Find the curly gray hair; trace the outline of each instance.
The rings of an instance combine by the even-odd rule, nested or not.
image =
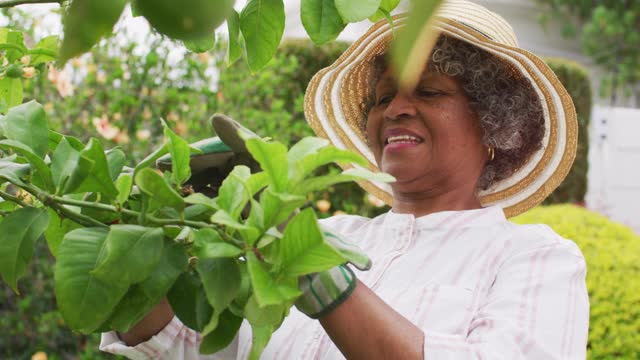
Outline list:
[[[485,51],[463,41],[442,35],[437,41],[428,64],[429,70],[450,76],[458,80],[464,89],[472,107],[477,114],[483,133],[483,142],[486,146],[495,148],[495,158],[486,164],[477,184],[477,189],[487,189],[494,183],[510,176],[526,163],[535,152],[541,148],[545,130],[545,122],[540,101],[529,81],[521,77],[506,63]],[[374,86],[387,65],[382,54],[374,60],[376,69],[370,81]],[[374,103],[375,99],[367,99],[365,106],[365,120]]]

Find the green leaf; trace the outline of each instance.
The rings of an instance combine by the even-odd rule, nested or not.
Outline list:
[[[254,326],[276,326],[280,324],[284,318],[284,314],[287,309],[282,305],[271,305],[260,307],[257,302],[255,296],[251,296],[244,308],[244,314],[249,323]]]
[[[238,165],[229,173],[219,189],[219,195],[217,198],[217,203],[220,208],[224,210],[234,219],[238,219],[242,211],[251,197],[252,195],[246,183],[251,175],[250,170],[247,166]]]
[[[101,143],[96,138],[91,138],[87,146],[80,153],[80,157],[90,159],[95,163],[88,175],[75,191],[76,192],[97,192],[109,199],[113,199],[119,194],[113,182],[108,162]]]
[[[132,188],[133,182],[133,176],[130,174],[122,174],[116,181],[116,188],[118,192],[118,195],[116,199],[117,203],[121,205],[125,203],[128,199]]]
[[[388,174],[384,173],[375,173],[365,169],[357,168],[353,168],[345,171],[340,174],[319,176],[305,180],[297,184],[291,191],[294,194],[301,195],[325,189],[330,186],[335,184],[357,180],[364,180],[389,183],[395,181],[395,178]]]
[[[306,177],[319,167],[332,163],[345,163],[343,164],[354,163],[363,166],[368,166],[367,161],[361,156],[353,152],[336,148],[332,146],[321,148],[314,152],[310,152],[296,162],[289,171],[289,177],[294,184]]]
[[[185,206],[184,201],[180,195],[164,180],[164,178],[153,170],[148,168],[144,168],[135,175],[135,182],[144,194],[145,193],[149,198],[149,211],[154,211],[164,206],[168,206],[182,212]]]
[[[0,234],[2,234],[2,239],[0,242],[0,273],[5,282],[18,294],[17,281],[25,272],[33,256],[36,241],[40,238],[46,229],[49,221],[49,217],[46,209],[27,208],[19,209],[5,216],[0,223]]]
[[[252,344],[248,360],[259,360],[262,353],[264,349],[268,343],[272,335],[274,330],[274,326],[252,326]]]
[[[105,248],[105,241],[108,235],[108,229],[98,228],[82,228],[70,232],[66,234],[59,248],[55,271],[55,289],[57,305],[67,325],[73,329],[85,333],[93,332],[107,320],[115,307],[126,293],[130,284],[123,281],[108,282],[96,278],[90,273],[102,259]]]
[[[284,31],[285,21],[285,13],[283,0],[250,0],[240,14],[240,27],[245,43],[248,63],[251,70],[256,72],[264,67],[271,59],[275,53],[279,45]]]
[[[283,144],[276,142],[267,142],[258,138],[250,138],[245,141],[248,150],[254,158],[260,165],[264,172],[266,172],[270,180],[276,191],[281,192],[285,190],[288,182],[288,169],[287,148]]]
[[[305,137],[292,146],[287,153],[289,164],[294,165],[299,161],[309,155],[317,153],[321,149],[326,147],[330,145],[329,141],[325,139],[317,137]]]
[[[376,22],[382,19],[387,17],[399,4],[400,0],[382,0],[378,9],[375,14],[368,18],[372,22]]]
[[[6,157],[5,159],[0,160],[0,179],[8,180],[13,183],[18,185],[23,184],[21,178],[26,177],[30,172],[31,166],[28,164],[22,164],[16,163],[12,161],[6,161]]]
[[[57,257],[59,247],[62,241],[65,234],[73,230],[77,229],[82,226],[70,220],[65,218],[61,219],[57,213],[51,209],[48,209],[49,217],[49,223],[44,235],[46,239],[49,249],[54,256]]]
[[[201,354],[211,354],[219,351],[227,347],[233,340],[236,336],[240,328],[243,319],[235,315],[226,309],[220,316],[218,321],[218,325],[215,330],[214,330],[203,338],[199,350]]]
[[[67,8],[63,16],[63,23],[64,37],[61,45],[59,62],[62,64],[66,63],[68,59],[78,56],[91,49],[103,37],[112,34],[114,25],[116,24],[128,1],[124,0],[112,0],[108,1],[100,0],[74,0]]]
[[[33,100],[29,102],[12,108],[4,118],[0,119],[0,126],[5,137],[9,139],[18,141],[29,147],[39,157],[44,158],[49,149],[49,138],[47,117],[42,106]]]
[[[299,276],[311,273],[323,271],[343,263],[347,260],[330,245],[324,241],[323,235],[318,225],[316,216],[310,207],[297,215],[289,222],[284,232],[284,236],[280,241],[280,262],[281,272],[289,276]]]
[[[178,318],[188,327],[196,331],[201,331],[209,321],[213,314],[213,309],[208,301],[200,278],[193,272],[185,272],[179,276],[167,295],[170,304],[172,309]]]
[[[297,287],[297,282],[294,277],[286,281],[281,280],[277,281],[263,266],[262,262],[258,260],[255,254],[251,252],[247,252],[246,256],[247,260],[248,268],[253,290],[257,302],[259,306],[278,305],[296,298],[301,295],[301,291]]]
[[[200,230],[196,233],[193,246],[191,250],[191,253],[201,259],[226,258],[234,258],[242,254],[242,250],[231,244],[226,243],[221,239],[219,234],[214,230],[205,228]]]
[[[247,181],[246,184],[252,197],[261,190],[266,187],[269,183],[269,177],[267,173],[263,172],[259,172],[251,175]]]
[[[134,172],[134,177],[141,170],[150,166],[153,166],[158,159],[169,152],[169,147],[166,142],[163,146],[157,149],[152,153],[145,158],[135,167]]]
[[[403,89],[413,89],[416,85],[427,63],[428,58],[439,34],[439,33],[432,28],[431,24],[433,16],[443,0],[414,0],[411,4],[412,8],[409,12],[409,17],[405,25],[401,30],[391,47],[392,61],[392,66],[397,76],[399,87]]]
[[[320,45],[336,39],[346,26],[341,17],[335,5],[335,0],[302,0],[301,5],[301,20],[307,33],[316,45]]]
[[[94,164],[93,160],[81,155],[80,151],[74,149],[67,139],[63,138],[58,145],[52,156],[51,169],[53,180],[59,195],[63,195],[69,193],[73,193],[84,181],[89,175],[93,168]]]
[[[214,33],[211,34],[199,39],[185,40],[183,42],[186,48],[190,51],[196,53],[205,53],[212,49],[215,45],[215,37]]]
[[[4,28],[0,30],[0,45],[9,45],[5,48],[7,49],[6,53],[7,59],[9,63],[14,63],[28,51],[24,44],[24,36],[22,32]]]
[[[36,171],[35,175],[46,190],[51,192],[55,191],[55,183],[54,185],[52,174],[49,168],[42,158],[32,152],[31,148],[27,147],[23,143],[13,140],[2,140],[0,143],[0,149],[9,149],[25,157]]]
[[[129,284],[137,283],[148,277],[162,256],[163,248],[163,232],[161,228],[149,228],[136,225],[111,225],[109,233],[104,244],[103,257],[91,274],[97,278],[109,282],[120,281]]]
[[[345,23],[351,23],[361,21],[375,14],[381,4],[381,0],[362,0],[358,1],[348,0],[335,0],[335,7]]]
[[[126,155],[122,150],[118,149],[112,149],[106,152],[106,159],[108,164],[109,172],[111,175],[111,180],[115,182],[121,173],[126,161]]]
[[[227,226],[234,229],[241,230],[251,230],[251,227],[238,221],[230,216],[226,211],[222,210],[218,210],[210,219],[211,223]],[[257,229],[254,230],[257,231]]]
[[[188,142],[180,137],[172,131],[166,124],[164,127],[164,134],[168,141],[168,149],[171,156],[171,181],[176,185],[180,186],[191,177],[190,158],[190,154],[191,150]]]
[[[228,41],[228,45],[226,57],[226,61],[227,65],[231,65],[238,59],[242,56],[242,49],[240,43],[240,21],[239,14],[234,10],[232,10],[227,18],[228,35],[229,37]]]
[[[209,303],[217,314],[221,314],[233,300],[236,296],[240,287],[241,276],[239,266],[235,259],[225,258],[218,258],[216,259],[199,259],[196,266],[196,270],[199,274]]]
[[[145,280],[132,286],[124,297],[116,307],[109,321],[111,328],[121,332],[125,332],[140,321],[167,293],[181,273],[186,271],[188,265],[187,254],[183,246],[169,241],[165,240],[162,257],[155,268]]]
[[[214,210],[219,210],[220,208],[215,200],[210,198],[205,195],[201,193],[194,193],[184,198],[184,201],[189,204],[197,205],[201,205]]]
[[[21,78],[6,77],[0,80],[0,99],[3,100],[3,105],[0,109],[0,113],[6,114],[10,109],[22,104],[24,98],[23,83]]]
[[[267,188],[261,193],[260,202],[263,211],[264,223],[264,228],[269,228],[277,225],[287,220],[294,211],[306,202],[306,198],[302,196],[283,193],[274,192],[271,188]]]
[[[59,37],[55,35],[51,35],[43,38],[36,44],[34,48],[28,51],[28,52],[31,57],[30,66],[36,66],[43,63],[47,63],[55,60],[58,55]]]

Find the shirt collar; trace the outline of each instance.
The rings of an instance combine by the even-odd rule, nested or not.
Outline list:
[[[503,209],[498,206],[490,206],[485,208],[469,210],[451,211],[444,211],[417,217],[411,214],[399,214],[392,211],[387,212],[385,222],[388,224],[396,224],[400,225],[409,222],[415,221],[416,226],[422,228],[439,228],[462,227],[472,227],[496,225],[507,221]]]

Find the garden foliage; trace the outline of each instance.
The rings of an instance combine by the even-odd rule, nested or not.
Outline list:
[[[520,223],[542,223],[547,224],[562,236],[577,243],[584,255],[587,263],[587,285],[590,301],[590,325],[588,341],[588,359],[640,359],[640,309],[637,305],[640,300],[640,279],[638,267],[640,260],[640,237],[627,227],[609,220],[603,216],[576,206],[568,205],[555,205],[546,207],[538,207],[511,220]]]
[[[558,77],[569,93],[574,103],[577,115],[578,125],[578,141],[576,157],[573,166],[565,179],[560,185],[544,202],[544,204],[579,203],[584,203],[587,187],[588,158],[589,150],[589,130],[591,119],[592,101],[591,84],[589,75],[586,69],[582,66],[574,62],[568,60],[555,58],[544,59]]]

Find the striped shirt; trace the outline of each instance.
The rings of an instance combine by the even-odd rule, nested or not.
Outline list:
[[[360,245],[373,260],[373,268],[366,272],[355,271],[359,279],[395,310],[418,326],[424,332],[424,358],[429,360],[452,359],[585,359],[589,316],[589,301],[585,283],[586,267],[583,255],[574,242],[562,238],[545,225],[517,225],[508,221],[499,207],[490,207],[476,210],[440,212],[416,218],[412,215],[389,212],[372,219],[356,216],[337,216],[322,221],[324,225]],[[246,359],[250,350],[251,330],[245,321],[232,345],[219,353],[201,357],[196,350],[201,337],[174,318],[168,326],[150,340],[135,347],[126,347],[114,333],[103,333],[101,350],[123,355],[135,359]],[[262,359],[344,359],[318,322],[293,309],[274,335],[263,353]]]

